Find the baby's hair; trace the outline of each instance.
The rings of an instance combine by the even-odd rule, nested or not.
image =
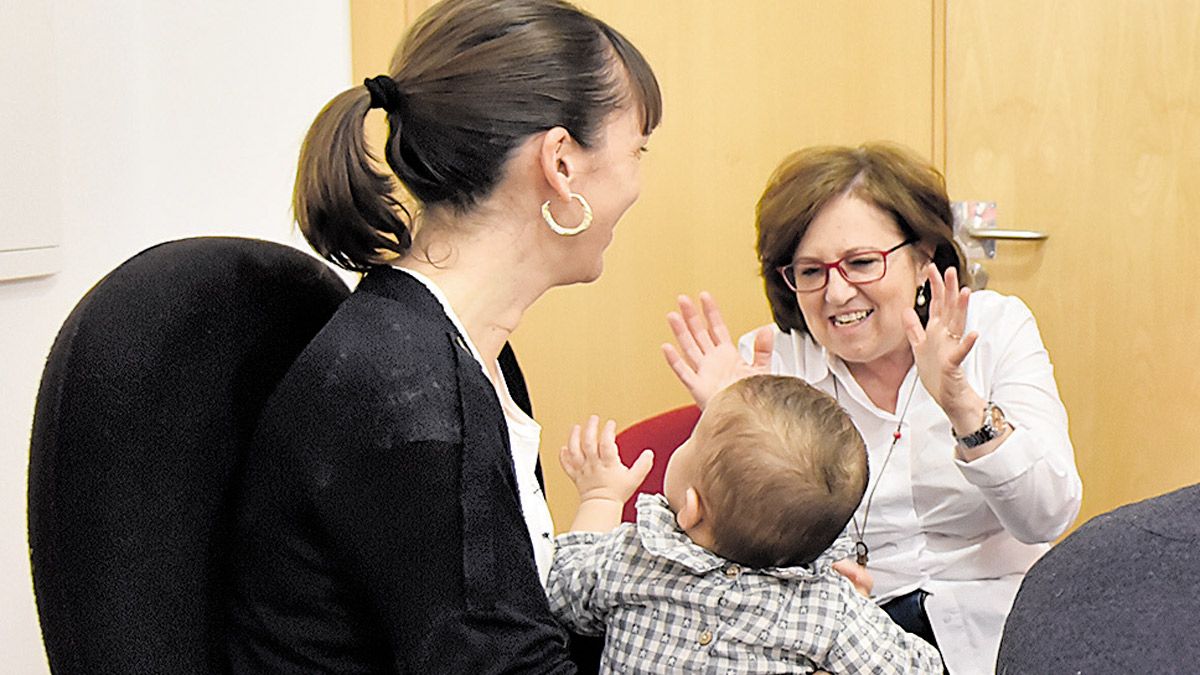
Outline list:
[[[699,488],[714,535],[714,553],[754,568],[795,566],[810,563],[826,550],[844,529],[861,500],[868,481],[866,445],[847,414],[833,398],[795,377],[761,375],[740,380],[713,397],[696,432],[701,454]]]

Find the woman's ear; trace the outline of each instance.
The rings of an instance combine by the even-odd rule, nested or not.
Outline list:
[[[676,515],[676,521],[680,528],[686,532],[694,529],[704,521],[705,512],[703,503],[699,495],[693,487],[689,487],[686,491],[683,504]]]
[[[539,156],[540,167],[543,175],[549,187],[565,201],[570,201],[570,183],[575,169],[573,152],[576,146],[568,131],[562,127],[553,127],[543,135],[540,147]]]
[[[930,242],[922,240],[917,242],[915,246],[916,250],[920,252],[919,268],[933,261],[934,255],[936,251],[936,246]]]

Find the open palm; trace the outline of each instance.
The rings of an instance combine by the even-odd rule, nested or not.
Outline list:
[[[773,333],[769,327],[761,329],[755,336],[753,360],[748,363],[740,354],[725,324],[714,299],[706,291],[699,295],[700,310],[688,296],[681,295],[678,299],[679,311],[667,313],[667,321],[679,346],[666,343],[661,347],[668,364],[699,406],[703,409],[711,397],[725,387],[740,379],[754,375],[768,373],[773,344]]]

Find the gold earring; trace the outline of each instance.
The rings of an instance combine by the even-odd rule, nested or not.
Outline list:
[[[564,236],[572,236],[580,233],[586,230],[591,224],[593,217],[592,209],[587,201],[582,195],[572,192],[569,197],[578,201],[583,209],[583,216],[580,224],[572,228],[566,228],[557,223],[550,211],[550,200],[545,201],[541,208],[542,217],[550,228],[554,233]]]

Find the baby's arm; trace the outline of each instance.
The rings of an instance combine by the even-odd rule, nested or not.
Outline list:
[[[849,588],[847,584],[842,593],[844,602],[843,623],[838,629],[824,663],[817,663],[822,669],[837,673],[921,674],[940,675],[943,671],[942,659],[937,649],[922,639],[903,630],[877,605]]]
[[[625,467],[621,461],[615,441],[615,422],[610,420],[599,431],[599,417],[592,415],[582,430],[578,424],[573,427],[568,442],[560,451],[560,461],[566,473],[576,486],[580,499],[578,511],[571,528],[571,532],[608,532],[620,525],[624,504],[633,494],[649,472],[653,462],[653,451],[645,450],[631,467]]]
[[[574,632],[584,635],[602,635],[605,630],[605,622],[610,609],[602,582],[606,567],[620,553],[614,550],[614,534],[600,535],[588,532],[568,532],[557,537],[555,553],[546,588],[550,609],[557,620]]]

